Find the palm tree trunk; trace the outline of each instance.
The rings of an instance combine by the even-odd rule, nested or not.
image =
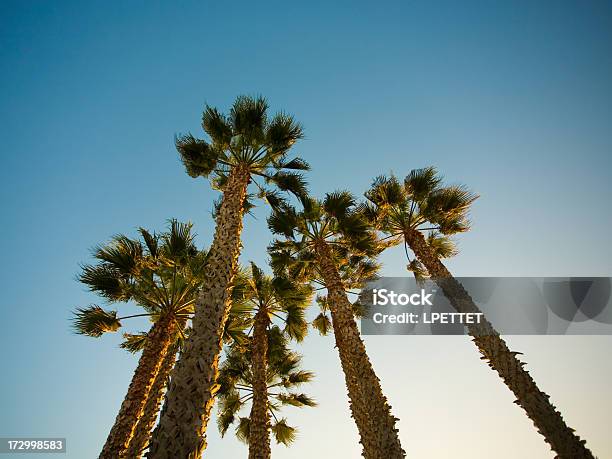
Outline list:
[[[369,425],[364,422],[359,430],[371,428],[371,434],[362,437],[362,444],[367,458],[386,459],[401,459],[405,457],[395,425],[396,418],[391,414],[391,408],[384,395],[378,378],[372,366],[355,322],[351,304],[346,294],[345,289],[327,244],[319,241],[316,245],[316,250],[323,280],[328,291],[328,300],[334,321],[334,333],[341,338],[337,341],[339,352],[346,352],[344,359],[349,361],[350,374],[346,378],[348,386],[348,380],[354,378],[359,388],[355,392],[358,400],[352,400],[356,411],[363,409],[367,410],[365,417],[370,420]],[[356,423],[359,417],[363,422],[363,415],[359,414],[355,417]],[[376,442],[376,447],[370,446],[373,438]]]
[[[148,334],[148,338],[128,390],[115,421],[100,455],[99,459],[116,459],[124,457],[138,421],[142,413],[149,394],[172,340],[175,327],[175,322],[171,316],[161,316],[153,325]]]
[[[267,331],[269,320],[265,309],[261,308],[256,314],[253,328],[252,349],[252,379],[253,396],[250,416],[249,443],[249,459],[269,459],[271,455],[270,436],[270,418],[268,410],[267,377],[267,364],[268,342]]]
[[[167,395],[166,409],[162,411],[159,423],[152,436],[148,455],[149,459],[199,459],[206,446],[205,433],[217,390],[218,362],[222,346],[223,329],[229,313],[231,286],[237,268],[243,219],[243,206],[250,177],[249,170],[236,166],[231,172],[224,190],[220,209],[216,219],[217,223],[213,242],[207,258],[207,276],[196,304],[191,333],[172,373]]]
[[[141,417],[137,424],[134,434],[129,444],[128,450],[126,454],[126,459],[139,459],[147,446],[158,416],[164,396],[165,390],[170,373],[175,363],[177,347],[176,344],[169,348],[160,368],[150,392]]]
[[[350,356],[348,351],[349,347],[343,340],[340,328],[337,308],[334,307],[331,312],[332,322],[336,344],[338,351],[348,393],[350,411],[357,427],[363,449],[362,454],[365,459],[373,459],[378,457],[378,445],[374,435],[373,428],[368,411],[368,406],[366,402],[354,370],[350,360]]]
[[[593,455],[584,443],[564,421],[561,415],[550,401],[548,395],[540,390],[530,375],[523,367],[524,363],[516,357],[517,352],[510,351],[505,342],[486,319],[479,324],[468,325],[468,332],[485,360],[488,360],[489,366],[497,372],[516,397],[516,403],[522,407],[546,441],[561,459],[592,459]],[[417,257],[424,265],[436,283],[443,291],[448,300],[458,312],[481,312],[468,293],[433,253],[420,231],[412,230],[405,234],[406,241]]]

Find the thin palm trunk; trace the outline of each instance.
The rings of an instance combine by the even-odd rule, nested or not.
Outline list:
[[[346,345],[340,332],[341,327],[339,324],[340,320],[338,317],[337,308],[333,307],[331,311],[332,323],[336,344],[338,351],[348,393],[350,410],[357,427],[363,449],[362,454],[365,459],[373,459],[378,457],[378,447],[377,442],[374,436],[372,422],[368,412],[368,407],[353,368],[348,350],[350,346]]]
[[[270,436],[270,418],[268,410],[267,375],[267,354],[268,350],[267,331],[269,320],[266,311],[262,308],[256,314],[253,328],[252,349],[252,378],[253,398],[250,416],[249,443],[249,459],[269,459],[271,455]]]
[[[249,170],[236,166],[231,172],[224,190],[220,209],[216,219],[217,224],[214,239],[207,260],[207,276],[196,304],[191,332],[172,374],[167,394],[166,410],[162,410],[160,421],[152,436],[148,457],[152,459],[199,459],[206,446],[206,430],[217,390],[218,362],[222,346],[223,329],[229,313],[231,284],[235,275],[240,251],[240,239],[243,222],[243,206],[250,177]]]
[[[360,419],[362,426],[357,429],[371,432],[362,437],[362,444],[367,458],[386,459],[400,459],[405,457],[395,425],[396,418],[391,414],[391,408],[384,394],[366,351],[365,346],[361,338],[353,315],[352,306],[347,296],[337,268],[334,262],[329,248],[326,243],[317,243],[316,249],[323,279],[328,292],[328,301],[334,317],[333,325],[335,335],[341,337],[337,342],[341,356],[341,362],[343,351],[350,374],[345,377],[348,385],[348,380],[356,380],[358,389],[354,390],[352,395],[349,388],[349,396],[355,396],[352,407],[357,411],[366,410],[365,418],[370,419],[369,423],[364,422],[364,416],[360,412],[355,418],[356,424]],[[372,440],[376,441],[376,447],[371,446]]]
[[[176,354],[177,348],[176,344],[170,347],[163,361],[150,392],[141,417],[138,422],[133,436],[130,442],[126,457],[129,459],[137,459],[141,457],[149,442],[151,432],[155,425],[160,410],[169,376],[176,360]]]
[[[162,316],[153,325],[148,334],[148,338],[128,390],[115,421],[100,455],[99,459],[116,459],[124,457],[138,421],[142,413],[149,394],[172,340],[175,327],[175,322],[171,316]]]
[[[561,415],[550,401],[549,396],[540,390],[530,375],[523,367],[524,363],[516,357],[516,352],[510,351],[505,342],[486,319],[479,324],[468,325],[468,332],[481,353],[488,362],[490,367],[496,371],[516,397],[516,402],[523,408],[538,430],[561,459],[592,459],[593,455],[584,443],[564,421]],[[405,240],[453,306],[459,312],[480,312],[467,291],[463,287],[433,253],[420,231],[413,230],[405,233]]]

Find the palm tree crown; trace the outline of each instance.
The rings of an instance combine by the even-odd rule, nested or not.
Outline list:
[[[442,186],[442,178],[433,166],[421,169],[412,170],[402,183],[394,176],[380,176],[375,179],[371,187],[365,194],[367,201],[363,206],[364,212],[379,230],[388,235],[383,239],[387,245],[403,244],[409,263],[407,267],[418,280],[430,276],[425,267],[418,259],[410,257],[405,237],[410,231],[418,231],[426,234],[427,243],[438,258],[448,258],[457,254],[456,248],[449,236],[470,230],[468,215],[471,204],[479,197],[464,187],[456,185]]]
[[[241,312],[243,318],[247,316],[252,317],[258,313],[263,314],[270,324],[276,319],[283,324],[283,331],[288,337],[297,341],[302,341],[307,331],[307,324],[305,318],[305,310],[311,302],[313,291],[309,284],[289,279],[285,276],[268,276],[255,264],[251,262],[249,272],[243,269],[235,281],[232,296],[232,311]]]
[[[122,319],[138,316],[149,316],[153,322],[161,315],[170,315],[173,321],[179,321],[184,324],[193,311],[193,305],[205,271],[206,252],[198,250],[195,246],[191,223],[181,223],[171,219],[168,231],[160,234],[151,233],[142,228],[138,229],[143,241],[131,239],[124,235],[117,235],[107,244],[97,247],[94,252],[94,258],[99,262],[94,265],[88,264],[84,265],[78,279],[87,286],[89,290],[98,294],[111,303],[132,301],[144,309],[145,313],[132,316],[117,317],[117,310],[108,311],[97,305],[93,305],[76,309],[73,321],[75,332],[97,338],[106,332],[115,331],[120,328]],[[126,348],[130,349],[130,341],[134,341],[137,337],[132,335],[125,343]],[[183,325],[177,329],[182,333]]]
[[[344,190],[326,194],[323,202],[310,197],[302,200],[304,210],[298,211],[293,207],[284,205],[274,210],[268,221],[271,231],[275,234],[285,236],[284,240],[275,240],[270,247],[271,264],[275,272],[282,272],[286,267],[292,266],[290,273],[292,278],[321,278],[317,266],[315,252],[318,244],[328,244],[336,260],[347,260],[353,256],[354,266],[357,261],[379,254],[380,248],[375,233],[369,225],[364,215],[359,209],[353,196]]]
[[[262,97],[239,96],[226,116],[214,107],[206,106],[202,119],[202,126],[210,140],[199,139],[190,134],[178,136],[175,140],[176,146],[188,174],[192,177],[209,177],[215,189],[222,190],[228,181],[229,174],[233,168],[242,168],[250,174],[252,183],[256,186],[257,192],[248,194],[245,204],[246,211],[252,206],[252,198],[262,198],[275,207],[282,199],[275,190],[268,188],[266,184],[274,185],[280,190],[290,192],[298,196],[304,196],[306,192],[306,184],[301,174],[293,171],[309,171],[309,165],[301,158],[288,159],[287,154],[290,149],[303,135],[302,127],[289,115],[280,112],[268,119],[268,102]],[[258,181],[255,177],[259,177],[263,182]]]

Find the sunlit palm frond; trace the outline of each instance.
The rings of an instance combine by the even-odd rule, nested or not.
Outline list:
[[[427,242],[435,254],[439,258],[448,258],[457,255],[458,251],[455,244],[452,239],[436,231],[431,231],[427,238]]]
[[[195,234],[192,233],[193,224],[190,222],[184,223],[180,222],[175,219],[169,219],[169,230],[161,235],[161,238],[163,242],[162,249],[163,254],[175,261],[184,261],[197,252],[194,243]]]
[[[121,323],[117,316],[117,311],[107,311],[96,305],[92,305],[84,308],[77,308],[73,313],[73,328],[76,333],[98,338],[107,332],[115,332],[121,327]]]
[[[438,175],[437,168],[430,166],[420,169],[413,169],[404,180],[404,189],[411,199],[417,202],[424,200],[430,194],[436,190],[442,180],[442,177]]]
[[[148,336],[146,332],[142,332],[136,334],[124,333],[123,336],[124,339],[120,345],[121,348],[127,350],[128,352],[135,353],[142,351],[147,341]]]
[[[406,199],[406,194],[402,186],[395,176],[387,177],[382,175],[375,178],[370,189],[365,193],[365,197],[377,206],[381,207],[399,205]],[[370,213],[369,216],[376,217],[376,213]]]
[[[353,195],[347,191],[335,191],[333,192],[327,193],[323,201],[323,210],[329,215],[339,220],[345,219],[349,215],[349,211],[352,210],[356,203]]]

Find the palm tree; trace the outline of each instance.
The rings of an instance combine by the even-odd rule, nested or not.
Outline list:
[[[116,310],[108,311],[97,305],[76,309],[73,317],[75,332],[99,338],[104,332],[116,331],[122,326],[122,320],[134,317],[149,317],[153,322],[146,339],[138,365],[116,419],[99,458],[120,458],[124,456],[159,370],[177,334],[181,334],[188,318],[193,310],[196,295],[204,275],[206,253],[197,249],[193,243],[192,225],[171,220],[169,230],[159,235],[140,229],[141,241],[122,235],[115,236],[110,243],[99,247],[93,252],[98,264],[83,266],[79,279],[93,291],[112,303],[132,301],[145,311],[140,314],[118,317]]]
[[[295,439],[296,429],[288,424],[285,418],[279,418],[278,413],[283,406],[312,407],[317,405],[309,396],[294,391],[297,387],[312,380],[314,374],[300,369],[301,357],[288,348],[286,333],[275,325],[265,330],[266,353],[265,358],[267,364],[265,370],[263,383],[257,382],[255,353],[261,351],[261,347],[252,343],[248,346],[235,345],[230,348],[221,367],[218,381],[220,385],[219,402],[218,427],[223,437],[232,424],[237,423],[236,434],[239,439],[249,445],[249,458],[270,458],[270,430],[278,442],[287,446]],[[264,398],[263,413],[255,408],[257,393],[263,391]],[[255,424],[267,423],[265,436],[260,433],[258,439],[254,440],[253,436],[258,435]],[[243,417],[238,413],[251,401],[250,415]],[[256,340],[254,335],[250,341]],[[275,419],[271,423],[270,416]]]
[[[195,308],[195,314],[192,324],[193,329],[177,362],[167,394],[167,406],[153,435],[149,455],[153,459],[199,457],[206,446],[205,433],[217,388],[218,360],[222,345],[222,332],[229,313],[231,284],[237,268],[244,211],[252,207],[251,198],[262,198],[274,207],[283,201],[278,192],[265,185],[274,185],[279,190],[291,192],[299,196],[306,192],[306,185],[301,175],[291,170],[308,170],[308,165],[299,158],[289,160],[286,156],[291,147],[302,137],[302,128],[291,116],[281,113],[267,119],[268,105],[264,98],[237,97],[228,116],[221,114],[217,109],[207,106],[203,115],[203,127],[210,140],[197,139],[190,134],[176,138],[176,145],[187,172],[192,177],[210,177],[214,187],[222,192],[221,200],[216,209],[216,230],[209,254],[207,275]],[[256,193],[249,193],[250,183],[256,187]]]
[[[284,325],[284,332],[291,338],[301,342],[306,333],[307,325],[304,315],[305,308],[309,305],[312,295],[312,290],[308,284],[293,282],[286,277],[272,277],[264,274],[262,270],[251,262],[250,274],[241,285],[234,288],[235,299],[232,303],[234,308],[241,308],[244,313],[252,317],[252,336],[250,352],[251,360],[250,372],[252,387],[252,403],[248,441],[249,447],[249,459],[266,459],[270,457],[270,425],[268,383],[268,333],[274,319],[279,319]]]
[[[468,211],[477,196],[462,186],[441,186],[442,179],[433,167],[411,171],[402,185],[394,176],[376,178],[371,188],[365,195],[369,202],[364,208],[364,213],[369,214],[377,228],[387,235],[386,239],[390,243],[403,244],[410,249],[458,312],[480,312],[470,295],[441,262],[436,248],[423,233],[434,232],[434,239],[440,234],[446,236],[464,232],[469,229]],[[560,458],[594,458],[584,443],[565,422],[550,400],[548,395],[541,391],[516,355],[520,353],[510,351],[506,343],[488,321],[484,320],[479,324],[467,325],[467,330],[483,357],[500,376],[517,398],[516,403],[523,408],[536,427]]]
[[[356,211],[355,199],[347,192],[328,193],[323,202],[310,198],[303,198],[303,210],[299,212],[287,205],[275,209],[268,221],[272,233],[284,236],[283,240],[276,240],[270,248],[273,267],[278,273],[287,267],[291,270],[291,276],[307,276],[311,273],[316,272],[313,276],[322,280],[327,292],[327,301],[331,314],[333,330],[348,391],[351,411],[359,432],[364,455],[367,459],[374,458],[396,459],[404,457],[395,423],[396,419],[391,413],[390,408],[368,356],[354,319],[354,308],[347,296],[347,286],[341,277],[340,268],[351,257],[366,257],[376,255],[380,250],[377,239],[362,215]]]

